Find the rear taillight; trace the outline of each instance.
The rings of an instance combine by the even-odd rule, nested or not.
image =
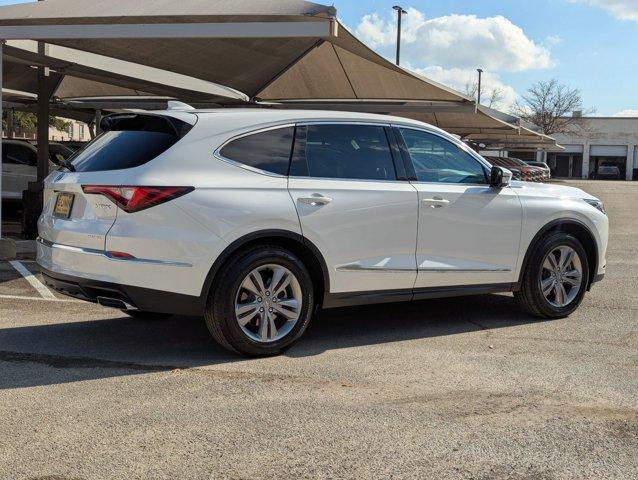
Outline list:
[[[91,185],[83,185],[82,188],[85,194],[90,194],[103,195],[110,199],[115,203],[123,210],[129,213],[137,212],[160,204],[171,200],[186,194],[194,190],[194,187],[168,187],[130,186],[113,186]]]

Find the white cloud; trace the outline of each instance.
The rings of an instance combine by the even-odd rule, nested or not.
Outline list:
[[[522,29],[503,16],[480,18],[474,15],[451,15],[428,19],[418,10],[410,8],[404,19],[402,33],[402,58],[415,64],[446,65],[458,68],[475,68],[480,67],[487,70],[521,71],[550,68],[553,64],[550,52],[546,47],[531,40]],[[375,13],[363,17],[356,29],[356,34],[368,44],[390,56],[396,41],[396,19],[388,20]]]
[[[600,7],[606,10],[616,17],[625,20],[629,20],[638,21],[638,1],[634,0],[569,0],[573,3],[585,3],[591,5]]]
[[[616,117],[638,117],[638,109],[626,109],[628,110],[623,110],[613,115]]]
[[[471,86],[477,82],[477,71],[473,69],[453,68],[444,68],[440,66],[436,66],[423,68],[415,68],[409,64],[405,67],[413,71],[437,82],[448,86],[462,93],[467,94],[467,87]],[[488,105],[490,96],[494,90],[498,90],[500,98],[497,104],[492,105],[493,108],[508,110],[514,104],[518,97],[518,95],[514,88],[504,83],[498,74],[490,72],[484,72],[482,76],[482,104]]]

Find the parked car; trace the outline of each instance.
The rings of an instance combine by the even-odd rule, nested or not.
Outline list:
[[[492,165],[501,166],[515,172],[514,179],[531,182],[538,182],[542,181],[542,172],[539,168],[530,166],[520,160],[509,157],[501,157],[487,156],[486,159]]]
[[[27,189],[28,183],[36,180],[37,174],[37,150],[29,143],[22,140],[2,139],[2,199],[7,200],[21,200],[23,191]]]
[[[426,123],[391,116],[337,112],[230,109],[117,114],[103,118],[102,134],[77,155],[69,166],[51,174],[46,180],[44,212],[39,220],[38,259],[46,284],[62,293],[122,310],[134,317],[156,318],[161,314],[202,315],[213,337],[225,348],[248,355],[271,355],[283,352],[302,336],[317,308],[427,299],[435,297],[511,291],[528,311],[541,318],[562,318],[575,310],[592,284],[605,274],[608,221],[601,201],[577,188],[511,181],[511,171],[491,164],[452,136]]]
[[[60,142],[60,143],[74,152],[79,150],[84,147],[87,143],[88,142],[74,141],[62,141],[64,142]]]
[[[551,169],[547,163],[544,162],[530,161],[525,162],[530,166],[536,167],[541,169],[543,173],[543,177],[545,181],[551,179]]]
[[[49,144],[49,157],[50,161],[54,164],[58,164],[62,161],[69,159],[75,152],[70,148],[61,143],[52,141]],[[32,144],[37,150],[37,141],[33,141]]]
[[[602,163],[598,168],[596,175],[596,179],[619,180],[621,179],[621,173],[620,169],[616,164],[610,163]]]
[[[6,200],[22,200],[22,192],[28,188],[29,182],[35,182],[37,178],[37,142],[32,142],[25,140],[3,139],[3,147],[2,156],[3,160],[2,171],[2,198]],[[50,170],[60,163],[68,159],[73,153],[70,149],[56,142],[50,142],[49,155],[50,160],[49,167]]]

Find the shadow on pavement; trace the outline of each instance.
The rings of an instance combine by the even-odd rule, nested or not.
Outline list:
[[[0,389],[38,386],[164,371],[193,368],[243,361],[242,357],[227,352],[213,341],[201,319],[185,317],[173,317],[167,320],[141,321],[124,316],[120,318],[89,321],[47,324],[4,329],[0,330],[0,359],[4,364],[0,378]],[[286,355],[293,358],[317,355],[330,350],[458,334],[472,331],[494,329],[539,321],[521,313],[511,297],[502,295],[479,296],[339,309],[321,312],[303,337]]]

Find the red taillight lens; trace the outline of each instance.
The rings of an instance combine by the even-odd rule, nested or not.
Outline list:
[[[121,209],[129,213],[137,212],[160,204],[186,194],[194,190],[194,187],[160,187],[138,186],[114,186],[84,185],[82,187],[85,194],[94,194],[103,195],[107,197],[117,204]]]

